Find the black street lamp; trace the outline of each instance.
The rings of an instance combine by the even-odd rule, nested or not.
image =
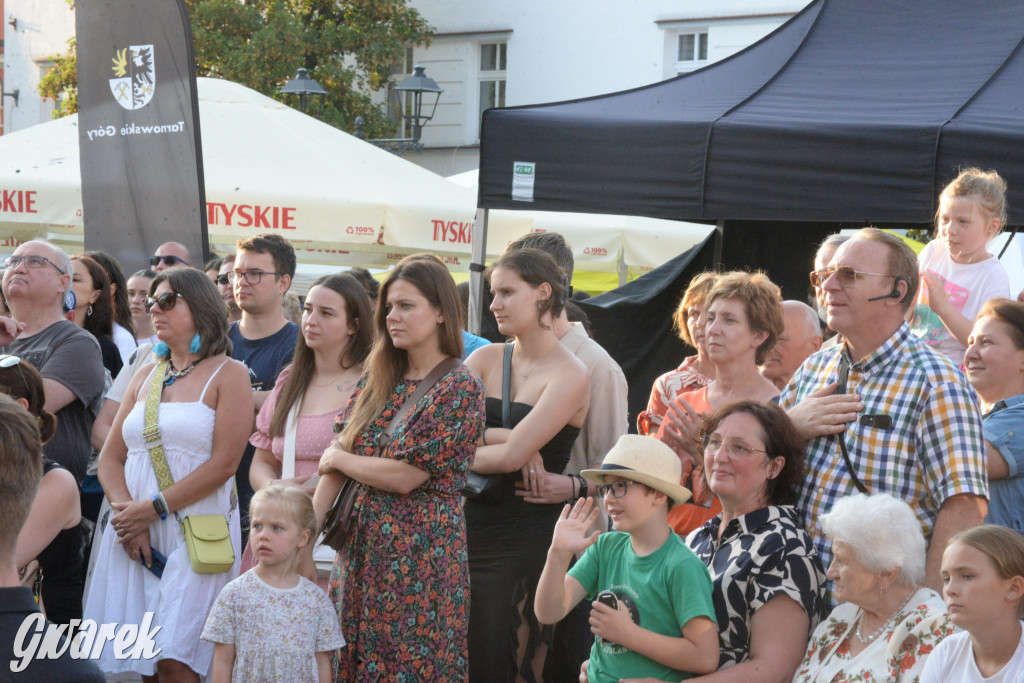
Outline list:
[[[356,118],[354,136],[400,155],[410,149],[419,153],[422,149],[421,135],[423,126],[433,118],[442,90],[433,79],[426,76],[423,65],[415,65],[413,75],[407,77],[394,88],[397,92],[406,93],[402,117],[410,122],[412,135],[408,138],[378,139],[367,140],[363,129],[364,121],[361,116]],[[431,111],[428,115],[424,113],[424,94],[427,94],[427,105]],[[429,96],[433,94],[433,104],[430,104]]]
[[[278,92],[282,95],[299,95],[299,110],[303,113],[307,113],[307,97],[314,95],[319,95],[320,99],[321,109],[326,90],[318,83],[309,77],[308,72],[306,68],[299,68],[295,77],[287,82]]]

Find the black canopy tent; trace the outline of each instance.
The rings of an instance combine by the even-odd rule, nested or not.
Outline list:
[[[714,221],[729,236],[721,262],[728,267],[766,267],[790,298],[802,298],[814,244],[806,235],[868,224],[903,228],[931,224],[939,190],[965,165],[995,168],[1008,180],[1010,208],[1024,207],[1024,155],[1015,152],[1024,144],[1024,13],[1016,0],[995,0],[966,4],[957,0],[816,0],[775,32],[736,55],[691,74],[633,90],[566,102],[486,111],[482,123],[477,228],[472,239],[483,245],[488,208],[628,214],[691,221]],[[788,262],[795,275],[783,275],[761,260],[767,253]],[[530,182],[513,190],[516,165],[533,164]],[[615,292],[593,300],[588,310],[619,305]],[[644,359],[618,356],[623,369]]]

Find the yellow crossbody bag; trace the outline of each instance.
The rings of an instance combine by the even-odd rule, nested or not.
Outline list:
[[[227,519],[220,514],[186,516],[183,521],[175,511],[175,516],[180,524],[193,571],[199,574],[214,574],[227,572],[232,568],[235,559]],[[143,435],[161,493],[173,484],[174,480],[167,462],[158,421],[160,399],[169,362],[165,360],[157,366],[149,390],[145,406]],[[235,494],[232,490],[232,512],[236,504]]]

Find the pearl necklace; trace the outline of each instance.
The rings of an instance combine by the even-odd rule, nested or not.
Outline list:
[[[867,645],[871,643],[881,635],[894,616],[902,612],[903,608],[908,604],[910,600],[918,589],[915,587],[899,607],[891,613],[888,619],[874,632],[870,634],[865,638],[862,634],[861,629],[866,613],[863,609],[855,630],[855,634],[857,638],[862,644]]]

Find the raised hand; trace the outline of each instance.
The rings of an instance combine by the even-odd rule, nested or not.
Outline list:
[[[573,506],[565,505],[554,530],[551,547],[551,552],[563,554],[576,555],[595,543],[601,532],[596,531],[588,535],[589,531],[599,516],[599,511],[595,504],[593,498],[588,498],[578,500]]]

